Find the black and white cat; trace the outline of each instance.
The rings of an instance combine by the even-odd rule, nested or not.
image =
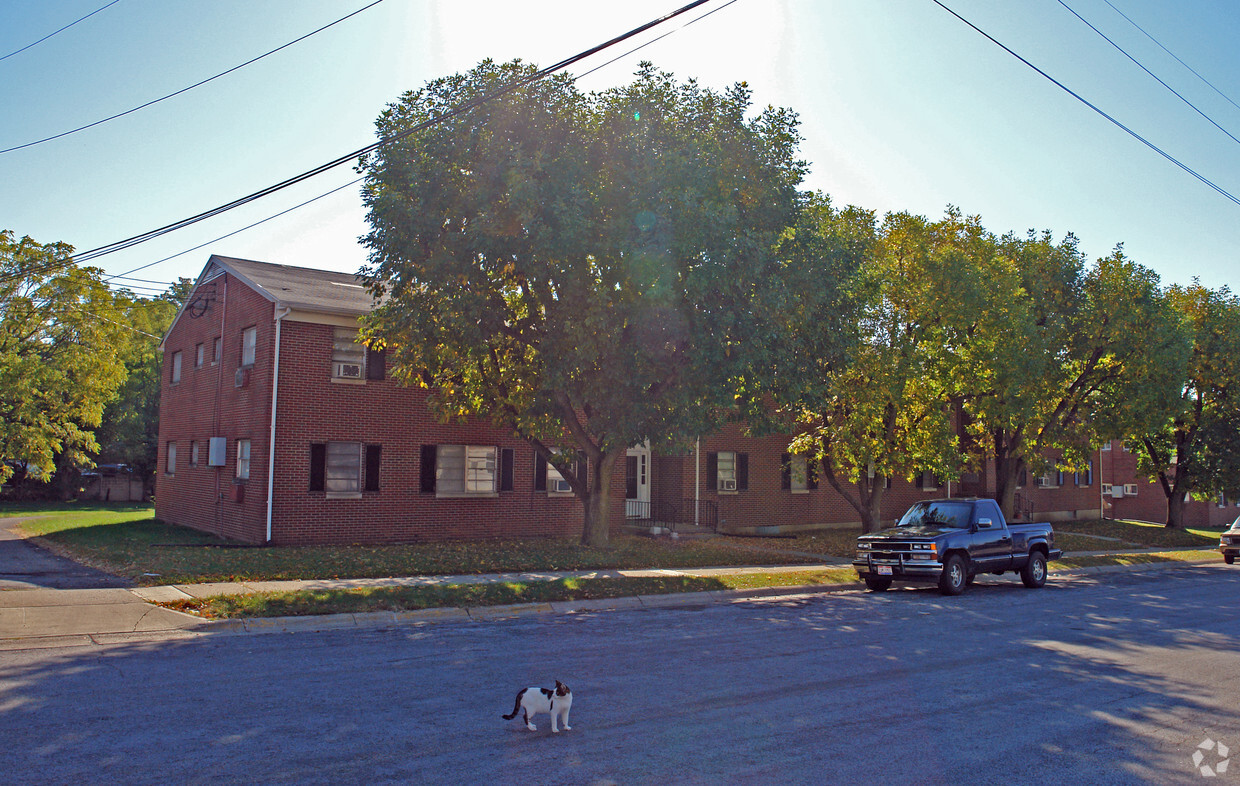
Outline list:
[[[568,686],[557,680],[555,689],[532,687],[523,689],[518,692],[512,713],[501,716],[506,720],[511,720],[520,713],[527,728],[531,731],[536,731],[536,726],[531,722],[531,718],[539,713],[548,713],[551,717],[551,731],[558,734],[557,720],[562,720],[564,730],[572,730],[568,722],[573,698],[572,693]]]

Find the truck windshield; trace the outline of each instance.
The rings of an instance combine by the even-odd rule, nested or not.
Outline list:
[[[924,502],[913,506],[898,523],[899,527],[929,526],[934,527],[963,528],[969,527],[972,510],[973,506],[971,502]]]

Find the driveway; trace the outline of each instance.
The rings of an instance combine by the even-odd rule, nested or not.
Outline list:
[[[129,590],[132,582],[53,554],[31,543],[14,530],[20,519],[0,519],[0,649],[55,639],[61,643],[99,643],[101,636],[187,629],[200,623],[196,618],[149,604]]]

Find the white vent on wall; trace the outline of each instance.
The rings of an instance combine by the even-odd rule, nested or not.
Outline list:
[[[226,437],[211,437],[209,441],[208,462],[208,466],[215,467],[220,467],[225,466],[226,460]]]
[[[1123,498],[1125,495],[1123,486],[1119,484],[1116,484],[1111,487],[1111,496],[1116,499]]]
[[[737,484],[735,479],[721,479],[719,482],[719,489],[722,491],[737,491]]]
[[[336,362],[334,372],[336,377],[348,379],[360,379],[362,372],[362,365],[355,363]]]

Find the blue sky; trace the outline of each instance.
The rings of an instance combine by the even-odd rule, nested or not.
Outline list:
[[[642,59],[715,88],[746,80],[757,104],[787,106],[799,112],[810,174],[805,186],[827,192],[838,203],[940,216],[948,203],[980,216],[990,230],[1076,232],[1091,259],[1123,242],[1128,256],[1158,272],[1165,283],[1201,282],[1240,290],[1240,208],[1120,130],[928,0],[736,0],[717,0],[704,8],[721,10],[579,81],[587,91],[624,83]],[[230,201],[368,144],[378,112],[403,91],[489,58],[550,64],[672,9],[678,0],[614,3],[387,0],[351,19],[229,76],[121,119],[31,148],[0,154],[0,226],[43,242],[62,240],[84,250],[134,235]],[[0,149],[55,134],[167,94],[270,50],[367,4],[368,0],[216,0],[210,3],[124,0],[0,65]],[[945,4],[1221,188],[1240,198],[1240,146],[1151,79],[1054,0],[944,0]],[[367,229],[355,186],[280,218],[132,275],[161,282],[198,274],[210,253],[345,271],[356,270],[366,259],[356,240]],[[1110,0],[1113,5],[1240,104],[1240,10],[1232,0]],[[256,203],[95,262],[111,274],[122,273],[205,243],[346,183],[358,176],[346,166]],[[1240,137],[1240,111],[1176,62],[1102,0],[1064,0],[1233,135]],[[104,5],[107,0],[63,0],[0,5],[0,57]],[[646,41],[701,14],[699,10],[644,37]],[[630,47],[579,64],[580,74]]]

